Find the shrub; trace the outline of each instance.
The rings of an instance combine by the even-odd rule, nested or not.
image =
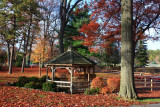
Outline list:
[[[91,88],[97,88],[102,89],[103,85],[104,87],[104,82],[103,78],[99,77],[97,77],[93,79],[91,83]]]
[[[56,84],[52,82],[46,82],[42,84],[42,89],[45,91],[55,91],[56,89]]]
[[[31,80],[29,81],[38,82],[41,80],[37,77],[30,77],[29,79]]]
[[[28,83],[26,83],[24,87],[29,88],[37,89],[41,89],[42,87],[43,86],[39,83],[37,83],[32,81]]]
[[[101,90],[101,94],[106,94],[110,93],[110,89],[106,86],[105,88],[104,86]]]
[[[19,76],[17,83],[16,81],[16,86],[21,87],[23,87],[26,83],[30,82],[30,79],[24,76],[20,77]]]
[[[46,82],[47,75],[43,75],[39,80],[41,84],[42,83]],[[48,78],[49,79],[50,79],[49,75]]]
[[[114,77],[107,79],[107,83],[108,87],[109,88],[111,92],[118,92],[120,88],[120,79],[115,77]]]
[[[92,95],[100,93],[99,92],[99,88],[93,88],[95,89],[90,88],[92,89],[86,89],[84,93],[86,95]]]
[[[15,62],[15,66],[17,67],[21,67],[22,66],[22,62]]]

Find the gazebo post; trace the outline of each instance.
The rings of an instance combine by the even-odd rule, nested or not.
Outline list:
[[[93,66],[93,74],[95,74],[95,66]]]
[[[47,71],[46,82],[48,81],[48,64],[47,67]]]
[[[70,71],[71,75],[71,79],[70,88],[71,95],[73,90],[72,87],[73,89],[72,84],[73,84],[72,77],[73,73],[73,69],[72,67]]]
[[[90,81],[90,68],[87,68],[88,76],[88,81]]]
[[[51,69],[52,69],[52,83],[53,81],[54,76],[53,78],[54,75],[53,74],[54,72],[54,70],[53,65]]]

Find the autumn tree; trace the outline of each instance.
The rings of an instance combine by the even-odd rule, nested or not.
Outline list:
[[[119,96],[124,98],[129,99],[137,98],[137,95],[135,90],[134,77],[134,73],[133,68],[134,66],[133,59],[134,61],[133,56],[133,0],[122,0],[121,3],[121,78],[120,87]]]
[[[49,52],[50,50],[48,46],[43,44],[46,44],[46,40],[45,42],[43,38],[37,38],[37,46],[36,44],[33,48],[33,52],[31,57],[32,63],[39,63],[39,68],[41,68],[42,61],[46,61],[50,59],[48,58],[51,56],[48,56],[52,53]],[[40,75],[41,77],[41,73],[40,71]],[[45,45],[45,49],[44,47]]]
[[[121,38],[120,39],[121,30],[121,26],[120,24],[121,20],[120,15],[121,17],[121,11],[120,13],[121,8],[121,4],[120,0],[97,0],[90,0],[92,1],[90,5],[89,5],[91,12],[92,10],[91,20],[92,18],[91,22],[83,26],[82,25],[81,31],[85,34],[86,34],[83,39],[85,40],[87,46],[88,45],[90,47],[92,45],[96,45],[104,47],[104,48],[109,47],[108,41],[116,43],[119,43]],[[139,40],[148,39],[157,39],[158,37],[157,35],[160,33],[158,29],[159,29],[160,16],[159,14],[160,8],[160,4],[158,0],[149,0],[151,1],[145,0],[134,0],[133,3],[133,41],[134,43],[133,48],[135,49],[136,46]],[[154,29],[156,31],[155,35],[150,34],[146,35],[144,35],[145,32],[150,29]],[[93,28],[95,29],[91,31],[91,28]],[[91,26],[94,25],[94,27]],[[94,38],[91,37],[95,36],[94,37]],[[91,47],[94,48],[93,46]]]

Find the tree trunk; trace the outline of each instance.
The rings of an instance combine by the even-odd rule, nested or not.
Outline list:
[[[33,33],[31,38],[33,38],[31,40],[29,52],[28,63],[28,67],[30,65],[30,61],[32,49],[33,39],[34,34]]]
[[[25,60],[26,62],[25,58],[26,60],[25,55],[23,55],[23,59],[22,64],[21,72],[22,74],[24,72]]]
[[[7,49],[8,47],[7,52],[8,50],[7,56],[8,62],[7,66],[9,67],[10,61],[10,48],[8,40],[7,42]]]
[[[25,59],[28,51],[28,48],[30,36],[31,27],[32,23],[32,14],[30,14],[30,22],[28,32],[26,44],[26,50],[25,57]],[[30,64],[26,65],[29,66],[29,65]],[[31,39],[32,39],[32,38],[31,37]]]
[[[14,51],[14,44],[11,45],[13,46],[12,49],[10,57],[10,61],[8,62],[10,62],[9,67],[9,74],[12,74],[12,69],[13,63]]]
[[[25,64],[26,60],[26,54],[25,56],[26,50],[26,35],[24,35],[24,52],[23,57],[22,66],[21,73],[25,72],[24,71]]]
[[[10,61],[8,62],[10,62],[9,67],[9,74],[12,74],[12,70],[13,62],[14,52],[15,38],[13,38],[12,43],[12,49],[10,57]],[[16,16],[14,14],[14,30],[17,30],[16,29]],[[16,37],[16,32],[14,31],[14,37]]]
[[[124,98],[129,99],[137,98],[137,94],[136,94],[134,81],[133,62],[133,51],[132,53],[133,47],[133,0],[122,0],[121,3],[121,78],[120,89],[119,96]]]
[[[41,76],[41,61],[39,61],[39,76]]]
[[[59,51],[61,55],[62,53],[64,53],[64,44],[63,44],[64,30],[65,30],[65,26],[63,24],[61,24],[60,33],[59,33]],[[62,23],[62,22],[61,22]]]

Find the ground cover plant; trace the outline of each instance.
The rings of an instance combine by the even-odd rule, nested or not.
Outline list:
[[[72,94],[74,95],[62,93],[51,92],[40,90],[27,88],[19,87],[5,86],[6,82],[8,82],[12,83],[17,81],[19,76],[20,77],[24,76],[29,77],[38,77],[40,78],[38,70],[38,68],[25,68],[25,69],[24,73],[21,73],[20,68],[14,68],[13,70],[13,74],[8,74],[7,70],[0,71],[0,106],[18,106],[16,105],[23,106],[62,106],[60,107],[67,106],[122,106],[135,105],[151,103],[155,103],[160,102],[160,98],[159,100],[160,95],[160,91],[156,90],[151,92],[151,91],[138,90],[138,96],[141,98],[138,100],[133,100],[129,101],[118,98],[118,94],[114,93],[109,93],[91,95],[77,94]],[[102,77],[108,78],[112,75],[115,76],[111,73],[105,73],[101,76],[102,73],[95,73],[98,75]],[[42,70],[42,75],[46,75],[46,70],[44,67]],[[43,79],[41,77],[41,81],[46,81],[45,77],[44,76]],[[106,92],[107,88],[104,88],[104,92]],[[51,76],[51,72],[49,72],[49,76]],[[118,76],[118,73],[114,75]]]

